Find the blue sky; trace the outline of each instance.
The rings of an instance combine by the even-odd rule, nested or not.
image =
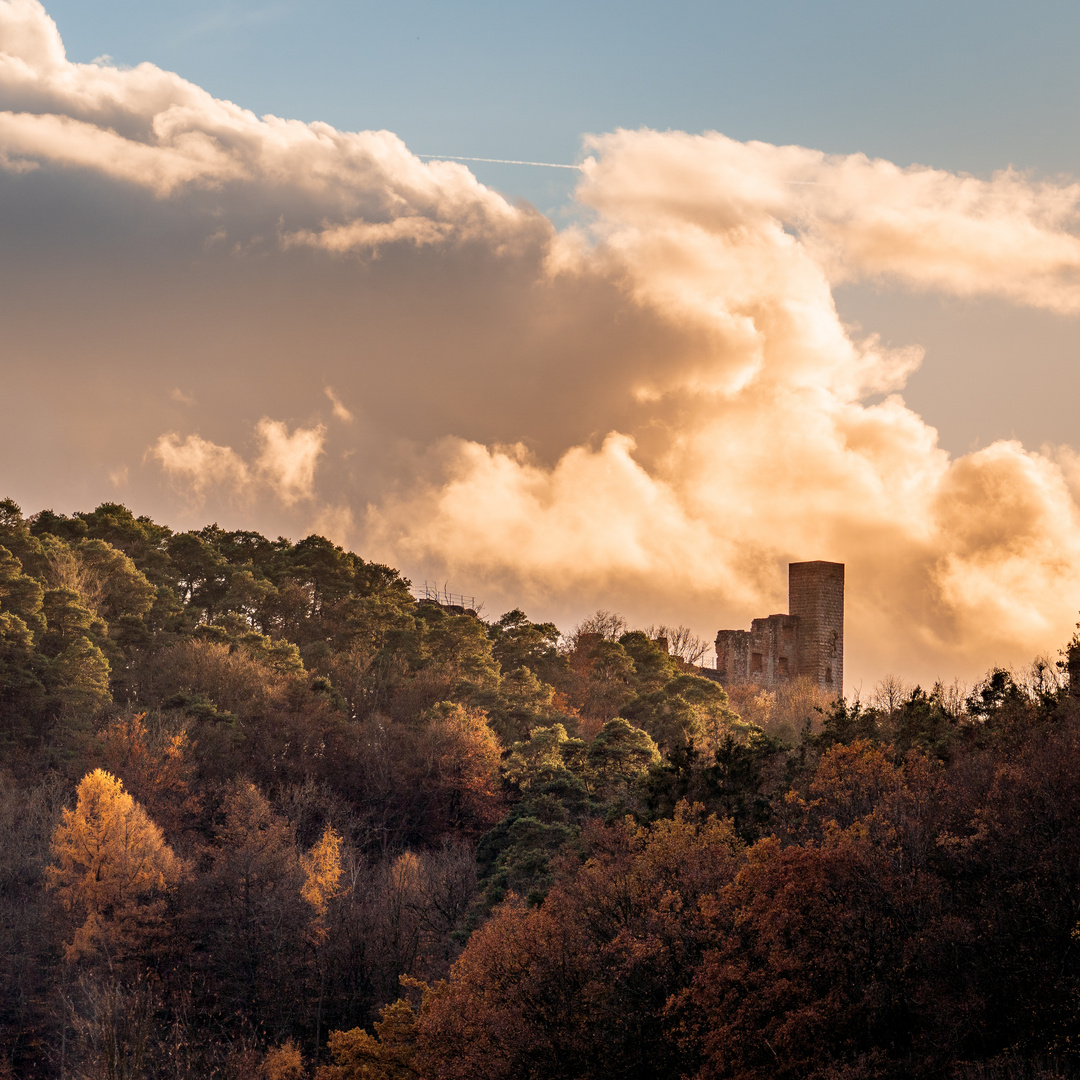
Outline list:
[[[837,153],[855,152],[981,174],[1009,165],[1044,172],[1080,172],[1080,67],[1074,62],[1080,37],[1080,5],[1064,2],[1004,3],[993,0],[886,3],[848,0],[723,2],[525,3],[322,0],[214,3],[198,0],[54,0],[48,4],[74,61],[108,54],[124,65],[149,60],[257,112],[327,122],[344,129],[389,128],[418,152],[572,162],[579,158],[581,134],[620,127],[720,131],[735,138],[805,145]],[[569,186],[564,175],[477,165],[478,175],[551,211]]]

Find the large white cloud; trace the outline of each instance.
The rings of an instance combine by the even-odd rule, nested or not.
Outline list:
[[[58,30],[38,0],[3,0],[0,4],[0,136],[6,167],[25,168],[45,164],[95,171],[166,197],[184,188],[211,191],[242,184],[250,201],[254,191],[278,201],[282,210],[300,202],[321,216],[330,233],[328,247],[340,245],[334,234],[343,217],[355,226],[361,217],[383,228],[367,233],[353,229],[354,244],[366,247],[384,237],[425,240],[434,234],[492,233],[521,226],[522,213],[482,186],[465,167],[453,162],[422,163],[389,131],[342,133],[328,125],[257,116],[147,62],[123,71],[106,63],[80,64],[67,61]],[[301,233],[309,243],[321,228]]]
[[[294,532],[315,526],[395,564],[446,574],[471,591],[570,615],[598,602],[645,621],[692,622],[703,634],[781,608],[786,558],[831,558],[848,563],[850,669],[870,679],[890,667],[922,678],[1019,658],[1062,642],[1080,606],[1080,468],[1068,447],[1036,453],[1005,441],[953,459],[899,394],[923,354],[853,332],[836,313],[835,286],[860,279],[960,296],[990,296],[1071,316],[1080,310],[1077,184],[1036,182],[1008,171],[987,180],[708,135],[623,131],[589,139],[579,194],[586,222],[558,234],[546,219],[484,187],[460,164],[419,162],[391,132],[352,132],[251,114],[147,63],[129,70],[67,62],[57,30],[37,0],[0,0],[0,167],[10,180],[0,197],[33,205],[29,179],[60,178],[56,235],[24,251],[28,314],[9,325],[21,354],[64,366],[79,391],[49,406],[109,455],[108,470],[166,513],[253,514],[258,527]],[[66,326],[33,332],[42,312],[74,309],[96,275],[119,283]],[[139,227],[117,240],[72,239],[101,205],[106,236],[134,216]],[[41,388],[23,369],[11,390],[30,402]],[[106,374],[121,391],[87,399]],[[94,271],[68,252],[91,245]],[[15,255],[0,253],[0,274],[16,274]]]

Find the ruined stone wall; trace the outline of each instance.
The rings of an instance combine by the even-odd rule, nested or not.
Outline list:
[[[843,687],[844,564],[818,561],[789,564],[789,614],[753,620],[751,631],[721,630],[716,637],[717,669],[721,680],[748,682],[772,689],[798,676],[808,676],[825,691],[841,696]]]
[[[733,681],[748,681],[772,689],[800,672],[799,647],[799,619],[788,615],[778,614],[766,618],[753,620],[751,631],[720,631],[716,637],[717,668]]]
[[[720,630],[717,635],[715,643],[716,653],[716,667],[722,681],[749,681],[750,632],[742,630]]]

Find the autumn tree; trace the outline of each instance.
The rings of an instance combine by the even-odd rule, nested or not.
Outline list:
[[[341,893],[343,887],[341,883],[342,870],[340,849],[342,837],[328,824],[318,841],[309,852],[301,856],[301,864],[304,876],[301,895],[313,910],[317,937],[325,936],[325,921],[329,903]]]
[[[98,768],[79,782],[75,809],[65,809],[51,841],[54,862],[47,871],[48,886],[54,890],[63,909],[78,923],[72,940],[64,945],[69,961],[103,955],[111,968],[114,960],[138,948],[160,921],[163,895],[179,880],[182,868],[160,830],[114,776]]]
[[[729,825],[684,804],[675,819],[647,828],[590,825],[580,840],[584,862],[564,864],[561,878],[541,905],[529,908],[511,896],[474,934],[447,979],[425,995],[418,1022],[425,1074],[441,1080],[588,1077],[616,1076],[674,1078],[685,1075],[687,1060],[676,1045],[677,1020],[668,1018],[667,1002],[685,986],[711,936],[706,914],[714,897],[731,882],[738,868],[742,847]]]
[[[192,756],[193,746],[185,724],[173,724],[158,715],[150,724],[144,711],[112,719],[97,733],[103,758],[109,770],[123,781],[126,788],[174,837],[193,826],[200,799],[193,789],[195,780]]]
[[[417,1058],[416,1016],[408,1001],[398,1000],[384,1008],[374,1026],[375,1036],[359,1028],[331,1033],[329,1045],[334,1064],[320,1067],[316,1073],[316,1080],[410,1080],[421,1075]]]
[[[500,748],[483,715],[457,704],[443,702],[434,707],[417,733],[415,766],[418,772],[416,780],[426,797],[430,835],[439,836],[452,830],[469,835],[478,835],[497,821],[502,813],[504,805],[498,778]]]
[[[270,1049],[267,1053],[259,1069],[259,1080],[303,1080],[306,1074],[300,1049],[293,1040],[288,1039],[283,1043]]]
[[[300,894],[313,911],[311,938],[315,949],[318,974],[318,995],[315,1026],[315,1046],[320,1045],[323,1001],[325,992],[326,970],[322,947],[328,936],[327,920],[330,903],[345,891],[342,881],[341,837],[328,823],[317,843],[305,854],[301,855],[301,865],[304,879]]]

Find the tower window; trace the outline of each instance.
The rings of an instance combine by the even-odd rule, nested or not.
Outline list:
[[[755,652],[751,654],[751,661],[750,670],[754,673],[760,673],[764,671],[763,654]]]

